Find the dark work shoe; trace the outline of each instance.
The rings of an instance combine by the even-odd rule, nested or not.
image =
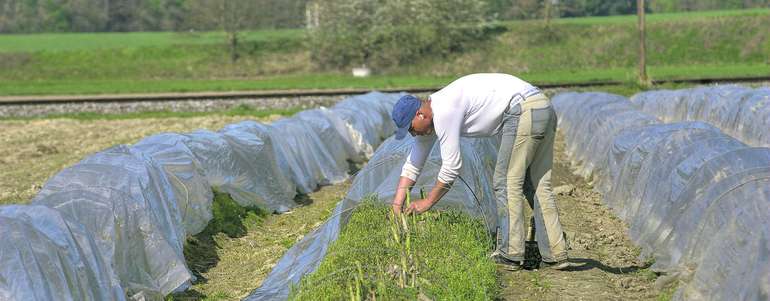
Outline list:
[[[498,266],[508,271],[518,271],[523,269],[523,266],[521,261],[513,261],[506,258],[502,256],[499,252],[495,251],[490,256],[495,262]]]
[[[568,269],[573,265],[566,259],[555,262],[549,262],[543,261],[542,263],[542,267],[544,268],[548,268],[558,270],[566,270]]]

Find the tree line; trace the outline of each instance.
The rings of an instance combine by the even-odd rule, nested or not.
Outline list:
[[[305,4],[310,0],[0,0],[0,33],[65,32],[120,32],[147,31],[226,30],[227,24],[232,24],[233,12],[237,12],[236,17],[239,26],[252,29],[265,28],[292,28],[303,27],[305,20]]]
[[[0,0],[0,33],[61,32],[107,32],[152,31],[213,30],[226,30],[224,23],[233,21],[224,19],[236,16],[241,27],[249,29],[274,28],[297,28],[305,26],[309,16],[306,8],[309,4],[321,6],[332,5],[329,0]],[[634,14],[636,10],[636,0],[472,0],[486,7],[479,17],[499,20],[543,18],[547,14],[556,17],[599,16],[625,14]],[[720,9],[732,9],[770,7],[770,0],[647,0],[647,10],[652,13]],[[365,0],[372,5],[395,5],[399,2],[414,2],[419,0],[401,1]]]

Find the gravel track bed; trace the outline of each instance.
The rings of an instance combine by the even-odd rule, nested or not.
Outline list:
[[[259,110],[299,108],[305,109],[323,106],[331,106],[351,95],[339,95],[337,96],[310,96],[288,97],[248,98],[198,100],[156,101],[141,101],[131,102],[127,101],[115,102],[83,103],[40,104],[20,105],[0,105],[0,118],[23,117],[36,117],[50,115],[89,112],[111,114],[157,111],[188,112],[203,112],[220,111],[243,105]],[[543,89],[548,96],[576,89],[564,88]],[[740,84],[755,88],[764,87],[770,87],[770,82],[749,82]],[[591,90],[602,91],[602,86],[594,89],[588,88],[582,88],[577,90]],[[422,97],[431,93],[418,93],[414,95]]]
[[[91,103],[32,104],[28,105],[6,105],[0,106],[0,117],[33,117],[50,115],[89,112],[108,114],[159,111],[186,112],[202,112],[221,111],[240,106],[247,106],[258,110],[300,108],[304,109],[322,106],[330,106],[348,97],[349,96],[319,96],[297,97],[261,98],[194,100],[170,101],[107,102]]]

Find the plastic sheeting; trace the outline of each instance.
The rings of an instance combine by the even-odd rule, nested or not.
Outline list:
[[[260,287],[250,294],[245,300],[278,300],[287,298],[291,285],[299,282],[303,276],[314,271],[322,261],[330,244],[337,238],[341,229],[347,222],[353,208],[366,196],[375,193],[382,202],[388,202],[392,200],[400,173],[400,168],[405,160],[412,143],[411,137],[400,141],[391,138],[384,142],[367,164],[357,175],[345,199],[338,203],[331,218],[319,228],[307,235],[290,249],[276,265]],[[458,181],[436,206],[440,208],[456,208],[483,218],[488,228],[492,231],[498,226],[498,207],[494,200],[491,182],[493,169],[488,169],[491,160],[493,165],[497,151],[494,139],[463,139],[462,145],[463,164]],[[434,148],[412,192],[414,198],[419,196],[419,187],[424,187],[427,192],[434,184],[441,163],[438,150]]]
[[[767,181],[770,168],[770,149],[750,147],[723,133],[715,127],[703,122],[683,122],[666,124],[653,121],[655,117],[639,112],[635,114],[628,110],[628,100],[619,96],[601,93],[564,93],[553,98],[554,106],[560,115],[560,128],[565,137],[569,154],[583,169],[581,174],[592,176],[606,203],[630,225],[629,234],[643,249],[643,255],[651,255],[657,260],[653,268],[677,275],[684,281],[675,295],[676,299],[735,300],[767,299],[770,294],[766,280],[770,278],[770,224],[770,186]],[[609,152],[597,151],[596,146],[609,145]]]
[[[323,141],[319,135],[309,123],[301,119],[291,118],[286,118],[274,122],[270,125],[275,129],[270,133],[275,137],[281,136],[284,140],[284,156],[295,158],[299,168],[306,173],[303,177],[307,179],[312,179],[316,186],[332,184],[342,182],[348,178],[347,172],[348,166],[344,153],[333,153]],[[312,187],[312,190],[303,192],[315,191],[317,187]],[[292,165],[292,171],[298,168]]]
[[[187,288],[194,278],[185,265],[182,249],[186,236],[202,231],[212,216],[212,187],[227,193],[242,206],[258,206],[271,211],[284,212],[297,205],[293,200],[297,192],[311,192],[321,185],[340,182],[347,178],[348,160],[362,161],[395,129],[388,115],[399,94],[373,93],[349,98],[336,108],[311,110],[267,125],[251,121],[230,125],[217,132],[201,131],[185,134],[166,133],[149,137],[132,146],[121,145],[99,152],[60,172],[47,181],[30,206],[0,206],[0,238],[11,243],[0,245],[0,299],[40,300],[119,300],[129,297],[138,300],[162,300],[164,295]],[[326,244],[320,240],[314,244]]]
[[[192,151],[186,145],[182,143],[182,139],[177,139],[177,134],[161,134],[148,137],[131,146],[132,150],[148,155],[155,161],[167,176],[176,197],[177,203],[182,215],[182,221],[188,234],[193,235],[201,232],[212,218],[212,207],[213,193],[203,174],[203,170]]]
[[[326,148],[331,154],[335,156],[335,161],[340,160],[344,161],[349,160],[356,162],[361,162],[365,160],[355,149],[352,138],[347,128],[345,121],[330,110],[324,107],[317,109],[307,110],[294,114],[293,118],[299,119],[305,121],[310,124],[320,137]]]
[[[0,245],[0,300],[125,300],[125,295],[112,270],[110,263],[103,258],[90,234],[79,224],[65,219],[56,211],[43,206],[1,206],[0,211],[0,235],[3,241]]]
[[[678,90],[661,90],[645,92],[634,95],[630,100],[643,111],[656,116],[667,122],[688,120],[707,122],[721,129],[726,133],[750,145],[757,146],[770,147],[770,88],[766,87],[755,89],[734,85],[725,85],[721,86],[709,86]]]
[[[151,210],[159,223],[159,228],[164,236],[175,249],[181,258],[184,242],[187,236],[182,219],[182,214],[168,177],[163,171],[159,164],[144,154],[133,151],[126,145],[119,145],[92,155],[82,160],[78,164],[100,164],[113,166],[126,169],[134,176],[137,182],[125,181],[121,184],[127,185],[122,187],[115,185],[110,187],[130,193],[134,197],[143,197],[147,200]],[[42,196],[55,190],[53,183],[46,183],[42,193],[37,196]],[[77,181],[76,177],[67,179],[71,183]],[[88,182],[82,181],[83,186],[88,185]]]
[[[372,92],[367,94],[353,97],[343,100],[330,109],[346,122],[349,134],[352,140],[354,148],[359,155],[364,158],[368,158],[372,156],[374,151],[384,138],[392,135],[395,130],[395,126],[392,122],[390,116],[391,109],[398,99],[399,94],[395,94],[388,95],[377,92]]]
[[[167,228],[163,220],[167,217],[159,207],[164,206],[158,193],[144,183],[139,175],[124,167],[104,164],[80,163],[57,174],[46,183],[34,200],[33,204],[45,205],[60,211],[67,217],[82,224],[93,234],[104,257],[110,261],[123,286],[130,295],[163,295],[187,286],[194,276],[187,270],[180,243],[171,228]]]
[[[272,142],[267,134],[259,131],[250,131],[246,128],[240,128],[235,125],[218,133],[200,130],[188,134],[175,136],[191,150],[202,166],[203,173],[210,185],[228,194],[240,205],[246,207],[253,207],[260,206],[269,211],[283,212],[295,206],[293,199],[296,194],[295,186],[282,172],[276,162]]]
[[[573,116],[583,116],[579,119],[560,121],[559,126],[564,133],[572,133],[565,136],[566,150],[570,155],[571,165],[576,168],[576,173],[590,179],[592,172],[599,172],[606,171],[607,158],[610,151],[609,145],[604,138],[613,136],[622,130],[657,123],[657,119],[650,115],[639,112],[626,99],[621,96],[602,93],[565,93],[557,96],[564,101],[553,102],[560,115]],[[595,179],[600,181],[605,178],[600,176]],[[616,115],[620,118],[606,118]],[[590,131],[582,131],[586,128],[591,129]]]

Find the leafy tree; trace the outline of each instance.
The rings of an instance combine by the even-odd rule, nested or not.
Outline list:
[[[227,36],[227,42],[230,52],[231,61],[235,62],[239,57],[238,51],[239,33],[247,28],[247,21],[253,18],[258,10],[257,2],[253,0],[192,0],[195,15],[202,19],[212,21],[217,27],[216,29],[223,30]]]
[[[314,10],[311,14],[317,16],[317,27],[310,28],[310,45],[313,52],[313,57],[321,66],[334,68],[361,65],[380,67],[412,63],[425,56],[444,56],[450,53],[463,50],[485,36],[485,25],[488,18],[485,2],[474,0],[327,0],[321,5],[310,4]]]

